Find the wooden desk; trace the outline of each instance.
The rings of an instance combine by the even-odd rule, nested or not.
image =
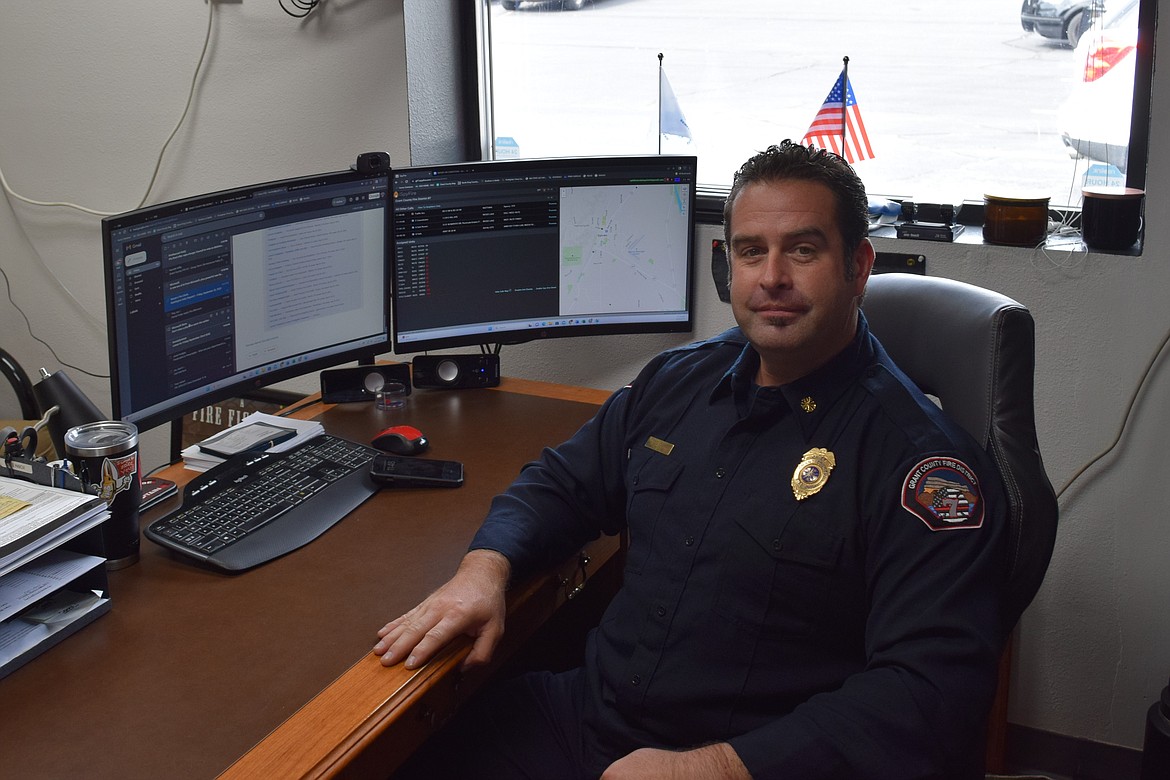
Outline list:
[[[542,447],[565,440],[594,412],[606,393],[507,379],[499,390],[414,392],[404,410],[380,413],[368,404],[309,407],[332,433],[365,441],[382,427],[402,421],[418,426],[433,442],[428,456],[463,460],[467,483],[460,489],[382,491],[307,547],[240,575],[226,575],[192,566],[144,539],[140,563],[110,574],[112,612],[0,682],[0,777],[170,778],[255,777],[385,776],[406,757],[486,675],[461,676],[455,671],[468,648],[463,643],[416,672],[383,668],[371,653],[377,627],[413,606],[452,574],[491,500]],[[576,559],[553,573],[513,589],[503,657],[514,651],[561,605],[580,576]],[[617,541],[604,538],[589,549],[591,576],[613,576]],[[191,475],[173,466],[169,477]]]

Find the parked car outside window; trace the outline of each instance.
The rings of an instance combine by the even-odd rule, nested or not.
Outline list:
[[[1116,166],[1123,174],[1127,168],[1135,71],[1139,5],[1138,0],[1118,2],[1080,40],[1074,54],[1076,84],[1069,97],[1058,110],[1058,120],[1062,140],[1071,157],[1081,157]]]
[[[1026,32],[1035,32],[1046,38],[1066,42],[1070,46],[1075,47],[1084,33],[1091,25],[1095,10],[1099,11],[1101,2],[1092,0],[1056,0],[1052,2],[1045,0],[1024,0],[1021,10],[1021,25]]]

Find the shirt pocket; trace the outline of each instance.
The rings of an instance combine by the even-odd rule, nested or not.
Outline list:
[[[629,488],[627,506],[627,525],[630,537],[626,569],[633,573],[640,574],[651,553],[652,542],[671,491],[683,470],[682,461],[670,460],[665,456],[651,452],[632,456],[629,468]]]
[[[810,637],[834,620],[834,595],[840,588],[838,567],[845,541],[838,533],[817,526],[816,519],[798,511],[786,525],[774,517],[740,517],[731,531],[733,538],[721,560],[714,604],[715,611],[755,635],[771,639]]]

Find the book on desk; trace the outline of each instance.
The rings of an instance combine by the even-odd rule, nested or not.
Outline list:
[[[6,676],[111,609],[100,524],[110,515],[105,502],[93,495],[0,476],[0,677]]]

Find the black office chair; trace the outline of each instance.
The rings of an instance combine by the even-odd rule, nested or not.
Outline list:
[[[870,276],[863,309],[871,328],[895,362],[923,392],[938,399],[943,409],[973,436],[997,463],[1010,501],[1008,579],[1003,608],[1005,631],[1011,631],[1040,587],[1054,547],[1058,515],[1056,496],[1042,464],[1035,427],[1034,402],[1034,322],[1028,308],[998,293],[954,280],[900,273]],[[1006,727],[1006,681],[1010,652],[1005,650],[1000,689],[990,725],[988,769],[1002,771],[1004,731]]]
[[[41,416],[41,411],[33,390],[33,384],[29,376],[15,359],[0,347],[0,371],[10,384],[19,404],[22,420],[38,420]]]
[[[11,394],[7,391],[0,392],[0,397],[3,401],[2,407],[5,413],[14,413],[19,408],[19,416],[11,419],[0,419],[0,429],[12,429],[21,433],[32,424],[38,422],[42,416],[42,407],[35,393],[33,383],[29,376],[10,353],[0,348],[0,372],[11,387]],[[46,430],[38,439],[36,455],[52,459],[56,451]],[[14,396],[16,401],[15,408],[12,402]],[[0,417],[5,417],[4,413],[0,413]]]

